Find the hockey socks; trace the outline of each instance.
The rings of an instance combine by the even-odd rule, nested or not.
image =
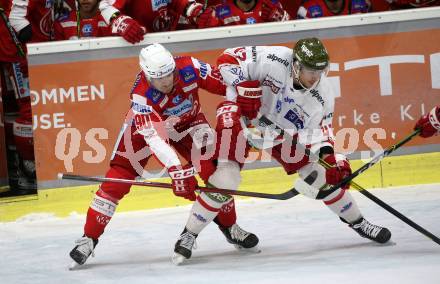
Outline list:
[[[236,223],[236,218],[237,220],[235,205],[234,199],[231,199],[231,200],[222,206],[217,216],[214,220],[216,224],[222,228],[226,228],[230,227]]]
[[[324,202],[330,210],[331,210],[337,215],[345,220],[350,223],[352,223],[360,218],[361,214],[357,205],[351,194],[343,189],[339,189],[324,199]]]
[[[86,223],[84,227],[84,232],[86,236],[94,239],[98,239],[103,233],[105,228],[109,222],[113,215],[119,201],[115,199],[101,190],[98,190],[95,195],[88,210],[87,215]]]
[[[203,193],[198,196],[191,209],[190,215],[186,225],[186,229],[195,234],[199,234],[218,214],[222,204],[210,198],[206,193]]]

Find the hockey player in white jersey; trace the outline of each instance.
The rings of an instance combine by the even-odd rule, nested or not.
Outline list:
[[[316,38],[306,38],[298,41],[293,49],[280,46],[247,46],[227,49],[218,59],[217,63],[227,87],[227,100],[217,110],[217,122],[224,126],[224,130],[232,129],[233,137],[245,134],[249,144],[257,145],[260,140],[254,139],[256,132],[263,141],[263,146],[284,168],[287,174],[299,173],[299,177],[295,183],[295,188],[305,195],[314,198],[321,187],[337,184],[351,173],[350,165],[345,156],[334,152],[334,137],[332,133],[332,120],[334,109],[335,98],[330,85],[326,77],[329,65],[329,56],[322,42]],[[347,191],[349,184],[344,186],[323,199],[325,205],[361,236],[379,243],[386,243],[391,237],[391,232],[386,228],[370,223],[364,218],[351,194]],[[233,154],[248,150],[248,145],[244,146],[239,143],[230,146],[235,150],[230,152],[226,160],[219,159],[219,164],[224,176],[237,176],[241,161]],[[333,167],[326,169],[316,162],[317,155]],[[305,148],[309,149],[312,155],[305,155]],[[246,134],[252,126],[251,136]],[[219,124],[216,129],[220,132]]]

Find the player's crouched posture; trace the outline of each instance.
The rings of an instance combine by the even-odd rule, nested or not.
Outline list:
[[[280,46],[248,46],[227,49],[218,59],[218,67],[227,86],[227,101],[218,109],[223,109],[225,104],[239,106],[234,109],[230,107],[227,116],[230,122],[224,127],[235,130],[238,136],[241,128],[253,127],[253,133],[259,133],[266,145],[273,145],[265,149],[284,167],[287,174],[298,172],[299,177],[295,183],[295,188],[305,195],[314,198],[321,186],[335,185],[351,173],[350,165],[345,156],[334,152],[334,143],[331,124],[335,99],[326,76],[329,65],[329,56],[322,42],[316,38],[306,38],[298,41],[293,49]],[[346,185],[323,199],[324,204],[361,236],[379,243],[386,243],[392,235],[389,230],[369,222],[364,218],[351,194],[347,190],[350,185]],[[333,166],[326,169],[304,153],[304,146]],[[230,175],[238,175],[239,165],[231,154],[229,161],[222,162],[229,165]],[[241,120],[240,115],[244,116],[251,122],[246,126]],[[252,139],[247,135],[248,142],[252,143]]]
[[[225,89],[217,69],[192,57],[175,57],[160,44],[151,44],[140,51],[140,66],[142,70],[138,75],[131,92],[131,106],[117,141],[106,177],[132,180],[143,173],[143,168],[153,153],[166,168],[172,180],[173,191],[175,195],[194,201],[186,226],[175,246],[173,261],[178,264],[191,256],[191,249],[197,236],[206,225],[214,219],[229,242],[237,246],[252,247],[257,245],[258,239],[255,235],[240,228],[237,223],[233,197],[206,193],[196,196],[194,192],[198,184],[194,176],[197,170],[202,179],[213,186],[220,187],[224,185],[211,177],[215,169],[214,159],[202,159],[201,153],[214,145],[214,131],[210,126],[201,110],[197,89],[201,88],[215,94],[224,95]],[[112,217],[120,200],[130,191],[131,185],[108,182],[103,182],[96,193],[88,210],[83,236],[76,241],[76,245],[69,254],[74,261],[73,266],[84,264],[95,248],[101,235]],[[179,153],[189,164],[183,165],[176,154]],[[190,164],[198,165],[196,169]]]

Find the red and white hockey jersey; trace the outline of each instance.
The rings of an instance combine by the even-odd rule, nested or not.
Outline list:
[[[257,0],[254,8],[248,11],[244,11],[237,7],[234,0],[224,0],[223,3],[216,5],[212,7],[215,11],[215,16],[219,22],[217,26],[228,26],[233,25],[252,24],[268,22],[270,20],[262,18],[262,10],[263,0]],[[283,21],[291,20],[289,15],[285,10],[282,20]],[[273,0],[272,3],[278,6],[282,9],[281,3],[277,0]]]
[[[335,101],[335,97],[328,79],[323,75],[318,86],[311,90],[295,89],[293,85],[292,67],[293,59],[293,49],[281,46],[246,46],[226,49],[217,61],[222,77],[228,86],[226,94],[228,100],[236,101],[237,94],[235,86],[243,81],[258,80],[263,90],[262,103],[259,113],[267,118],[293,137],[298,134],[298,141],[304,145],[310,145],[313,151],[326,145],[333,146],[332,120]],[[251,123],[263,133],[270,134],[266,131],[267,125],[255,118]],[[269,141],[277,137],[263,137]]]
[[[20,57],[18,49],[12,37],[11,33],[8,29],[5,21],[2,16],[0,19],[0,36],[1,40],[0,49],[0,61],[9,62],[15,62],[20,60]],[[7,19],[8,17],[12,2],[11,0],[0,0],[0,7],[4,10],[2,12]],[[21,44],[21,48],[25,51],[25,45]]]
[[[146,28],[148,32],[170,31],[175,30],[187,6],[192,1],[188,0],[101,0],[99,7],[102,15],[107,23],[109,23],[112,15],[117,12],[128,15],[137,21],[138,23]]]
[[[111,36],[111,30],[99,12],[92,18],[84,19],[80,19],[78,24],[78,16],[76,11],[71,11],[68,15],[61,17],[55,21],[54,27],[55,31],[55,40],[69,40],[83,38],[91,38],[107,36]]]
[[[309,0],[304,2],[302,6],[298,9],[298,13],[297,17],[300,19],[313,18],[326,17],[333,16],[354,14],[361,13],[367,13],[370,8],[370,4],[365,0],[343,0],[343,4],[341,10],[336,13],[332,12],[328,7],[325,0]]]
[[[32,37],[31,42],[42,42],[52,40],[54,39],[54,29],[53,24],[55,19],[64,14],[66,14],[75,7],[74,0],[67,0],[63,1],[59,0],[12,0],[12,5],[9,17],[12,27],[18,32],[31,23],[32,31]]]
[[[225,95],[225,87],[222,81],[220,74],[217,69],[212,67],[208,64],[191,57],[176,57],[175,84],[173,91],[169,94],[165,94],[159,91],[150,85],[143,72],[139,73],[132,89],[131,96],[132,105],[128,117],[139,130],[139,118],[144,128],[141,134],[157,158],[168,168],[171,166],[180,164],[179,160],[175,152],[165,141],[195,125],[202,124],[207,124],[206,120],[201,113],[201,109],[198,91],[200,88],[208,91],[214,94]],[[173,121],[172,125],[168,124]]]

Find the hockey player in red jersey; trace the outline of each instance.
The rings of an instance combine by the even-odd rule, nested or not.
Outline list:
[[[153,155],[162,163],[172,180],[173,191],[175,195],[194,201],[183,235],[197,235],[207,223],[217,217],[216,221],[229,242],[238,245],[247,237],[255,247],[259,239],[253,234],[246,232],[237,225],[233,199],[228,197],[218,201],[217,195],[202,193],[196,197],[194,191],[198,183],[194,176],[198,172],[201,178],[207,183],[217,186],[210,178],[215,169],[214,158],[202,159],[199,154],[215,147],[214,131],[209,125],[201,109],[198,92],[200,88],[219,95],[224,95],[225,89],[217,69],[213,69],[210,65],[188,56],[174,58],[161,44],[153,44],[142,49],[140,53],[140,65],[142,70],[138,75],[131,92],[131,105],[114,150],[106,177],[112,178],[133,179],[142,175],[149,158]],[[114,213],[119,201],[129,192],[131,185],[107,182],[103,182],[96,193],[88,210],[86,223],[84,229],[84,236],[78,240],[70,255],[76,264],[82,265],[92,253],[100,237]],[[181,155],[189,164],[183,163],[176,154]],[[176,253],[181,253],[180,246],[176,245]]]
[[[390,4],[391,2],[391,7],[393,10],[406,9],[418,8],[431,7],[440,6],[440,0],[389,0]]]
[[[135,43],[140,42],[143,38],[145,33],[169,31],[175,30],[179,22],[184,22],[189,21],[195,24],[197,23],[197,18],[203,10],[203,5],[192,0],[159,0],[155,1],[137,0],[127,1],[129,0],[102,0],[99,6],[102,15],[107,23],[111,25],[113,34],[117,34],[121,36],[127,41],[131,43]]]
[[[0,61],[1,95],[4,103],[5,119],[5,133],[7,144],[9,175],[9,182],[12,189],[11,194],[17,194],[36,193],[35,169],[32,132],[32,120],[30,98],[28,72],[26,56],[27,51],[24,43],[20,42],[8,18],[12,4],[11,0],[0,0],[1,13],[0,26],[0,35],[1,39],[0,50]]]
[[[200,17],[199,22],[199,28],[248,24],[253,24],[267,22],[271,22],[286,21],[290,20],[290,16],[283,8],[281,4],[278,0],[225,0],[221,3],[208,8]]]
[[[9,17],[11,24],[17,33],[20,41],[24,43],[31,42],[33,43],[54,40],[55,37],[54,32],[54,22],[57,18],[66,14],[75,7],[74,0],[55,0],[51,1],[41,0],[12,0],[12,8]]]
[[[23,57],[25,52],[23,52],[25,47],[17,41],[17,44],[14,40],[12,34],[13,28],[12,30],[7,26],[11,24],[8,18],[12,4],[11,0],[0,0],[0,6],[2,15],[0,19],[0,36],[2,40],[2,44],[0,46],[0,61],[4,62],[8,62],[18,61],[22,57]]]
[[[334,16],[355,14],[360,13],[365,13],[369,12],[371,4],[369,0],[307,0],[299,7],[297,15],[298,19],[314,18]]]
[[[19,178],[18,186],[23,185],[33,190],[36,190],[34,153],[33,148],[32,116],[31,111],[29,83],[27,62],[25,54],[21,56],[17,55],[16,60],[8,60],[3,66],[3,70],[8,78],[13,78],[16,100],[19,108],[18,113],[19,115],[13,123],[13,134],[19,159],[19,177],[22,173],[25,175]],[[8,17],[10,23],[15,32],[20,44],[13,43],[14,45],[23,47],[21,53],[26,53],[25,44],[29,42],[43,42],[55,39],[54,38],[53,22],[58,16],[63,15],[70,9],[69,3],[72,4],[74,0],[55,0],[51,1],[35,0],[12,0]]]
[[[287,174],[299,173],[299,177],[295,182],[295,188],[304,195],[316,199],[318,192],[338,183],[344,178],[351,174],[350,164],[345,156],[334,151],[334,137],[332,133],[332,121],[335,99],[330,83],[326,76],[330,62],[328,53],[321,41],[316,38],[306,38],[298,41],[293,49],[282,46],[247,46],[227,49],[218,59],[218,67],[227,86],[226,94],[228,109],[221,105],[218,110],[228,120],[218,119],[217,132],[222,137],[232,131],[232,137],[245,136],[244,140],[237,137],[235,145],[231,145],[232,149],[247,149],[240,140],[248,141],[248,144],[264,149],[277,161],[282,165]],[[354,199],[347,190],[349,185],[344,186],[323,199],[326,206],[361,236],[380,243],[385,243],[391,238],[391,232],[387,229],[368,222],[362,215]],[[227,176],[239,175],[239,166],[241,162],[235,151],[229,154],[228,159],[219,160],[218,168],[224,165],[228,172]],[[327,169],[316,162],[317,155],[333,167]],[[311,152],[310,156],[305,154],[306,149]]]
[[[55,40],[68,40],[84,38],[89,38],[109,36],[111,35],[110,28],[104,20],[101,15],[98,8],[99,0],[77,0],[77,9],[72,10],[69,14],[60,17],[56,20],[54,25],[55,33]]]

